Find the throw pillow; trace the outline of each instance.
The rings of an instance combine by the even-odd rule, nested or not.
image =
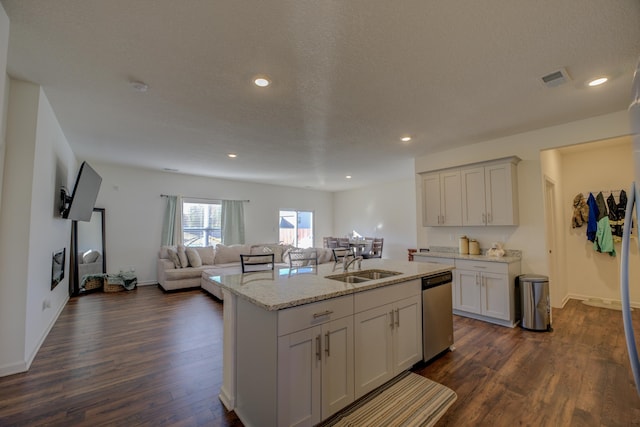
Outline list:
[[[203,266],[204,265],[212,265],[214,264],[214,260],[215,254],[213,246],[209,246],[205,247],[196,247],[194,248],[198,253],[200,257]]]
[[[167,249],[167,254],[168,252],[169,258],[174,263],[174,267],[180,269],[178,268],[182,268],[182,266],[176,250],[172,249]]]
[[[189,263],[190,266],[195,267],[201,267],[202,265],[202,261],[198,252],[193,248],[186,248],[185,250]]]
[[[87,264],[91,263],[96,262],[100,254],[99,252],[91,250],[87,250],[83,255],[83,263]]]
[[[215,252],[215,264],[224,264],[236,262],[240,263],[240,254],[251,254],[251,245],[232,245],[228,246],[221,244],[217,244]]]
[[[177,251],[178,256],[180,261],[181,267],[187,267],[189,266],[189,262],[186,253],[185,248],[183,245],[179,245]]]

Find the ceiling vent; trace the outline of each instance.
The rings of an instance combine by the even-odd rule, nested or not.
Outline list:
[[[543,84],[548,87],[556,87],[561,85],[571,80],[566,70],[567,69],[562,68],[546,75],[541,78]]]

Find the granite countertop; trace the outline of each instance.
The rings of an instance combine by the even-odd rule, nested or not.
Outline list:
[[[486,256],[486,250],[482,250],[482,255],[478,255],[458,254],[458,248],[440,247],[431,247],[428,252],[418,252],[411,254],[415,257],[429,257],[444,258],[468,260],[482,261],[491,262],[506,263],[521,262],[521,251],[517,250],[505,250],[505,256],[501,257],[491,256]]]
[[[350,283],[329,279],[324,277],[342,273],[342,264],[327,263],[321,264],[316,267],[284,268],[278,268],[274,270],[219,276],[212,276],[208,279],[217,283],[223,288],[269,311],[278,310],[336,297],[403,282],[452,270],[455,267],[442,264],[380,259],[367,259],[362,261],[362,270],[376,269],[390,271],[401,272],[401,274],[382,279],[370,280],[359,283]],[[349,272],[353,271],[355,264],[351,265]]]

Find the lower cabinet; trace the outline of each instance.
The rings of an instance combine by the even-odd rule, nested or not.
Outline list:
[[[279,425],[294,426],[315,425],[354,401],[353,347],[353,317],[349,316],[318,326],[279,337],[278,342],[278,403]]]
[[[422,359],[421,280],[417,279],[366,291],[276,311],[268,311],[244,299],[234,295],[225,300],[225,310],[234,305],[235,368],[235,412],[245,426],[314,426]]]
[[[508,326],[516,325],[518,319],[515,318],[515,278],[520,272],[520,262],[508,263],[487,262],[464,260],[456,260],[454,274],[454,298],[453,307],[456,314],[477,318]]]
[[[419,279],[408,288],[396,289],[400,296],[406,295],[406,290],[415,295],[371,308],[358,312],[358,295],[356,295],[356,313],[354,317],[355,349],[355,398],[357,399],[388,381],[401,372],[409,368],[422,359],[422,303],[420,295],[420,284]],[[393,290],[384,288],[367,292],[386,294],[374,299],[378,301],[393,300]]]

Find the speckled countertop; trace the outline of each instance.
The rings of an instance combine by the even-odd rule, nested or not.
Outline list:
[[[316,267],[303,267],[291,270],[287,268],[278,268],[274,270],[219,276],[212,276],[208,279],[217,283],[223,288],[269,311],[278,310],[349,294],[403,282],[452,270],[454,265],[449,266],[442,264],[380,259],[368,259],[362,261],[362,270],[376,269],[388,271],[402,272],[401,274],[382,279],[370,280],[359,283],[346,283],[324,277],[342,273],[342,265],[331,263],[321,264]],[[351,265],[350,272],[355,267]]]
[[[430,257],[456,259],[482,261],[504,263],[512,263],[521,261],[521,251],[517,250],[505,250],[505,256],[501,257],[489,256],[486,255],[486,249],[482,249],[482,255],[478,255],[458,254],[458,248],[440,247],[431,247],[428,252],[419,252],[413,253],[413,257]]]

